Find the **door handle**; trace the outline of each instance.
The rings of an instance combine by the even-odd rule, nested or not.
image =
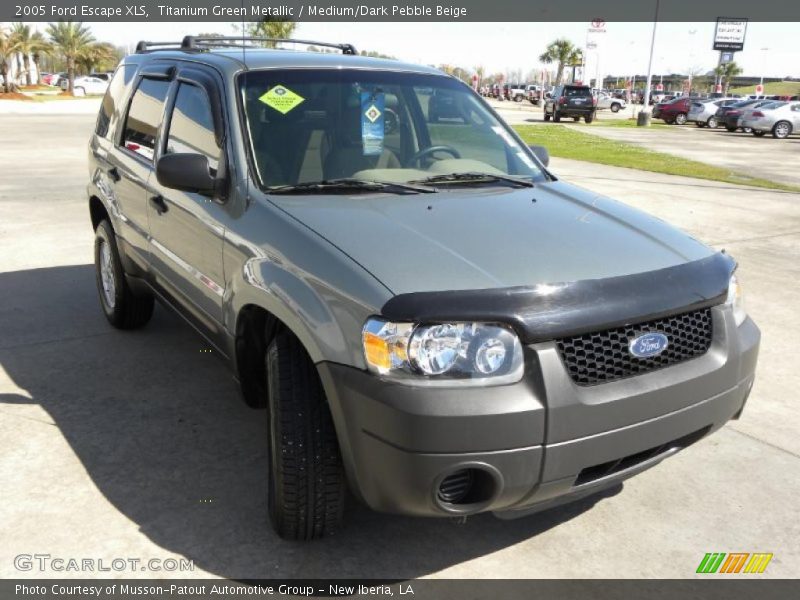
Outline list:
[[[119,182],[121,178],[121,177],[117,168],[113,167],[107,170],[107,175],[115,182]]]
[[[168,211],[168,207],[162,195],[156,195],[151,197],[150,197],[149,201],[158,214],[160,215]]]

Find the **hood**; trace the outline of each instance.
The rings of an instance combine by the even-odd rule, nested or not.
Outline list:
[[[270,196],[270,200],[346,253],[396,294],[417,292],[495,288],[597,279],[648,272],[709,257],[713,250],[660,220],[621,203],[562,182],[544,182],[531,189],[485,188],[454,188],[434,194],[402,195],[378,194],[293,196]]]

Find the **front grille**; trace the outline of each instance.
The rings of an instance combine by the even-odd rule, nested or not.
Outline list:
[[[557,347],[567,370],[574,382],[584,386],[613,381],[657,370],[701,356],[709,350],[713,334],[711,308],[699,310],[632,325],[557,340]],[[668,347],[659,355],[647,358],[638,358],[630,354],[628,347],[631,340],[647,332],[659,332],[668,336]]]

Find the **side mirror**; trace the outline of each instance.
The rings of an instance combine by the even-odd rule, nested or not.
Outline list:
[[[207,157],[201,154],[189,153],[164,154],[156,163],[156,176],[159,183],[166,187],[183,191],[207,194],[213,194],[217,186],[216,178],[212,175]]]
[[[549,165],[549,154],[547,150],[544,146],[536,145],[530,145],[529,147],[542,164],[546,167]]]

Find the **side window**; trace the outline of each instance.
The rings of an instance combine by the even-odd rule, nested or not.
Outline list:
[[[171,82],[144,78],[141,82],[132,99],[126,120],[121,144],[128,150],[136,153],[148,159],[153,160],[156,136],[161,123],[165,101]]]
[[[96,125],[95,133],[99,136],[108,138],[110,131],[110,123],[112,118],[125,91],[125,86],[129,83],[136,71],[136,65],[121,65],[116,71],[103,98]]]
[[[196,85],[181,83],[179,87],[171,117],[165,153],[199,153],[205,155],[209,160],[209,164],[212,169],[217,169],[220,154],[220,150],[216,143],[214,125],[210,103],[205,91]]]

